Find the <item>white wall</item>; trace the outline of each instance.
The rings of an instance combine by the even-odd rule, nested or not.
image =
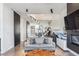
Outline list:
[[[1,51],[1,47],[2,35],[2,17],[3,19],[2,15],[3,9],[3,5],[4,4],[0,3],[0,39],[1,37],[0,44],[0,53]]]
[[[54,18],[55,19],[56,17],[56,20],[53,20],[51,24],[52,26],[52,28],[55,32],[55,30],[64,31],[65,26],[64,19],[64,18],[67,14],[67,5],[66,4],[64,8],[63,9],[63,11],[62,9],[60,14],[57,14],[59,15]]]
[[[67,8],[64,8],[59,16],[60,22],[60,26],[61,30],[64,30],[65,28],[64,17],[67,16]]]
[[[20,38],[21,36],[21,41],[27,40],[26,39],[26,18],[25,20],[22,16],[20,19],[20,30],[21,34]]]
[[[2,34],[1,47],[1,53],[3,53],[14,47],[14,21],[13,12],[10,8],[3,4],[3,20],[2,18],[3,22],[2,21],[3,25],[2,23],[3,27],[2,30],[3,28]]]
[[[1,3],[0,6],[0,39],[1,37],[1,11],[2,13],[1,8]]]
[[[0,37],[1,39],[1,34],[2,30],[1,32],[2,28],[2,14],[3,10],[2,12],[3,8],[3,4],[1,2],[0,5]]]

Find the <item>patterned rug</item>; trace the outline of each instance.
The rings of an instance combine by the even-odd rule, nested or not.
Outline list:
[[[26,56],[55,56],[55,51],[43,50],[31,50],[33,51],[26,52],[25,55]]]

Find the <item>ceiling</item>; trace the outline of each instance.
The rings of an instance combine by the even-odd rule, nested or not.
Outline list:
[[[56,19],[54,18],[57,17],[61,12],[63,10],[66,8],[66,3],[5,3],[5,5],[9,7],[15,11],[22,16],[26,17],[27,14],[31,15],[37,19],[38,20],[51,20],[52,18]],[[50,12],[50,9],[54,10],[53,11],[53,13]],[[26,9],[28,9],[28,12],[26,12]]]
[[[47,12],[47,14],[51,13],[50,10],[51,9],[53,9],[53,12],[56,13],[54,14],[59,13],[65,8],[66,4],[67,3],[5,3],[5,4],[14,10],[22,14],[26,14],[24,13],[31,14],[46,14]],[[28,9],[28,12],[26,12],[26,9]]]
[[[55,14],[28,14],[28,16],[31,16],[37,20],[56,20],[58,16],[59,18],[59,15]]]

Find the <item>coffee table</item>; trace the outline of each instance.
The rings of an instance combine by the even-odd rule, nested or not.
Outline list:
[[[28,52],[25,52],[25,56],[55,56],[55,51],[44,50],[38,49],[37,50],[33,50]]]

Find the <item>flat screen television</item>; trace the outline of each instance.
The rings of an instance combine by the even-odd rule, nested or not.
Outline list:
[[[66,30],[79,30],[79,10],[77,10],[75,11],[69,15],[68,14],[65,18],[64,16],[65,26]]]

